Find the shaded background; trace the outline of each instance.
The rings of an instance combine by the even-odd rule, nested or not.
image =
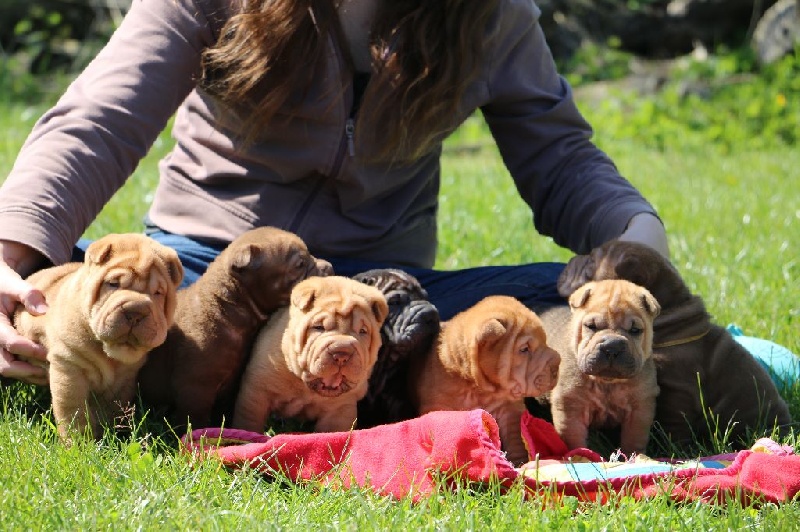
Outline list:
[[[752,43],[755,35],[758,39],[757,47],[787,49],[787,27],[796,28],[796,0],[779,0],[782,16],[764,17],[777,0],[537,0],[542,12],[541,22],[555,57],[562,64],[568,62],[581,47],[592,44],[611,47],[643,58],[665,59],[687,54],[700,47],[713,51],[721,47],[735,48]],[[130,5],[131,0],[3,0],[0,4],[0,50],[4,57],[15,56],[28,72],[37,74],[62,70],[78,70],[88,61],[107,38]]]

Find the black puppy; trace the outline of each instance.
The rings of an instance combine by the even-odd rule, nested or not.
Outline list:
[[[428,353],[441,328],[438,310],[429,300],[426,292],[415,277],[403,271],[394,269],[374,269],[355,275],[354,279],[377,288],[383,292],[389,305],[389,313],[381,330],[382,345],[370,379],[367,395],[358,402],[358,427],[363,428],[410,419],[416,415],[409,398],[408,389],[408,369],[413,360]]]

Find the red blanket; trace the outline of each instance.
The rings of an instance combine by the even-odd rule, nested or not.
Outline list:
[[[254,467],[268,475],[278,472],[294,482],[316,480],[335,487],[363,486],[372,489],[378,494],[417,499],[429,495],[441,487],[461,485],[466,482],[486,483],[495,481],[506,487],[521,481],[531,493],[546,491],[558,496],[568,495],[587,500],[603,499],[611,492],[623,493],[640,499],[668,493],[674,500],[697,500],[717,502],[733,498],[749,504],[761,501],[784,502],[792,500],[800,490],[800,458],[789,449],[772,446],[763,452],[748,450],[738,452],[720,469],[705,466],[700,460],[690,467],[673,467],[665,462],[649,461],[659,467],[637,466],[634,470],[620,473],[606,468],[597,454],[589,450],[568,450],[550,424],[530,416],[524,416],[521,425],[533,462],[523,469],[515,469],[501,451],[498,428],[493,417],[483,410],[434,412],[405,422],[340,433],[280,434],[272,437],[231,429],[197,429],[183,439],[186,450],[204,457],[214,456],[230,467]],[[577,468],[572,462],[580,462],[599,473],[579,480],[541,480],[539,464],[563,464],[567,468]],[[575,469],[571,474],[586,475]]]

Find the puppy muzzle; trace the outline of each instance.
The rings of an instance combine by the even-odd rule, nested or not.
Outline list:
[[[606,336],[594,344],[591,349],[579,362],[579,368],[584,374],[607,379],[625,379],[633,377],[638,371],[640,367],[639,360],[631,350],[629,342],[626,338],[618,336]]]
[[[113,305],[107,312],[101,313],[95,333],[102,342],[112,344],[123,344],[133,347],[154,348],[165,340],[166,328],[156,316],[157,310],[151,299],[140,297],[133,298],[125,297],[114,298],[113,302],[109,301],[109,305]]]
[[[556,386],[561,359],[557,351],[549,348],[544,348],[536,352],[533,358],[537,361],[529,366],[527,380],[527,385],[525,390],[511,390],[515,398],[528,397],[536,397],[544,394],[550,391]]]
[[[304,380],[309,389],[321,395],[328,397],[338,396],[353,389],[362,378],[363,368],[357,340],[350,338],[330,341],[320,350],[319,354],[309,372],[304,376]]]
[[[410,302],[398,315],[390,316],[387,321],[388,327],[383,328],[386,333],[385,343],[391,344],[391,351],[396,361],[407,356],[411,352],[417,350],[427,350],[440,331],[440,320],[438,310],[428,301],[420,300]]]
[[[332,265],[327,260],[316,258],[314,264],[307,273],[307,277],[316,276],[322,276],[322,277],[334,275],[334,271]]]

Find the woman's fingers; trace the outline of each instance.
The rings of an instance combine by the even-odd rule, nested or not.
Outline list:
[[[32,360],[38,360],[44,362],[46,358],[46,350],[43,346],[24,337],[17,332],[12,323],[12,315],[21,304],[30,313],[36,315],[44,314],[47,310],[46,302],[43,294],[29,283],[24,280],[12,269],[0,261],[0,375],[36,384],[47,384],[47,372],[43,367],[20,359],[20,356]]]

